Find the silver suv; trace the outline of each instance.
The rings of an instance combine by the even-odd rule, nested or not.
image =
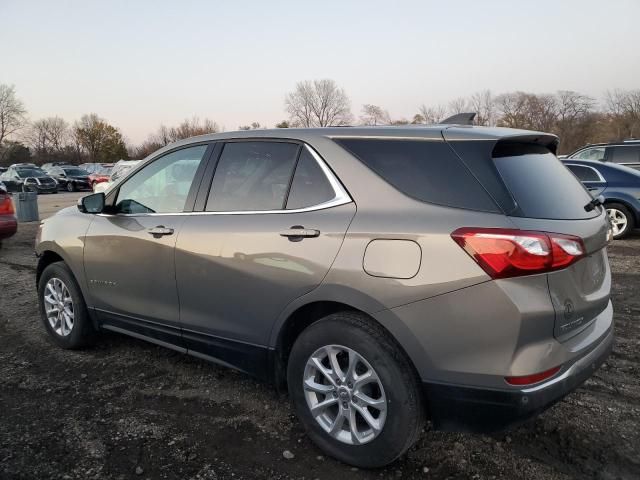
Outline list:
[[[192,138],[168,146],[149,157],[109,191],[84,197],[76,208],[65,209],[42,223],[37,240],[39,302],[44,326],[61,348],[77,348],[92,342],[101,329],[119,332],[238,369],[287,389],[299,417],[313,441],[326,453],[355,466],[372,467],[388,464],[413,445],[426,418],[438,429],[483,431],[501,429],[538,414],[585,381],[609,354],[613,340],[610,271],[607,258],[608,227],[603,209],[554,155],[558,138],[544,133],[506,129],[439,125],[420,128],[394,127],[298,129],[233,132]]]

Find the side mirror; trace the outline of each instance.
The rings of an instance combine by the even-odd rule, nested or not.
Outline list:
[[[78,200],[77,206],[79,211],[83,213],[95,214],[103,212],[105,205],[105,197],[104,193],[100,192],[83,197]]]

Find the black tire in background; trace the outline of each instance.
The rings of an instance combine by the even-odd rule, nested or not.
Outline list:
[[[620,231],[616,234],[615,232],[612,238],[617,239],[621,239],[629,235],[629,234],[635,227],[635,218],[633,214],[630,210],[626,205],[614,202],[609,203],[605,203],[604,207],[607,211],[608,215],[610,210],[614,210],[621,213],[626,219],[626,226]]]
[[[329,455],[348,464],[366,468],[380,467],[389,464],[400,456],[416,442],[423,426],[425,414],[420,385],[413,367],[406,355],[384,329],[367,316],[359,313],[346,311],[329,315],[306,328],[295,341],[288,362],[287,377],[289,393],[300,420],[304,425],[311,440],[322,450]],[[328,345],[340,345],[355,351],[372,366],[382,384],[387,403],[386,418],[382,431],[370,442],[359,445],[343,443],[326,432],[312,415],[306,400],[303,382],[307,361],[317,350]]]
[[[73,182],[69,181],[68,181],[66,185],[66,188],[68,192],[74,192],[75,190],[75,188]]]
[[[84,298],[78,285],[72,273],[68,267],[64,262],[56,262],[47,266],[42,273],[38,283],[38,296],[41,318],[46,329],[56,344],[65,349],[77,349],[92,345],[96,341],[97,333],[89,316]],[[44,297],[47,283],[51,278],[57,278],[63,281],[70,293],[73,302],[74,320],[74,325],[70,332],[67,336],[63,336],[55,332],[46,316]]]

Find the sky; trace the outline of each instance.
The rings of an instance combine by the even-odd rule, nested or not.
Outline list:
[[[255,121],[270,127],[287,118],[283,98],[302,80],[331,78],[348,93],[356,117],[365,103],[381,105],[395,118],[412,118],[421,104],[434,105],[489,88],[494,94],[518,90],[543,93],[572,89],[601,99],[607,90],[640,88],[640,56],[638,52],[640,0],[532,0],[304,1],[190,1],[100,0],[69,1],[0,0],[0,83],[13,84],[31,119],[57,115],[71,123],[83,114],[94,112],[119,128],[131,144],[140,143],[161,124],[170,126],[194,116],[211,118],[230,131]]]

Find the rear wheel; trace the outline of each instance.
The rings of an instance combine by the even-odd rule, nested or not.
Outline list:
[[[67,349],[75,349],[90,345],[95,341],[96,333],[88,313],[84,299],[72,273],[64,262],[57,262],[49,265],[45,268],[38,283],[38,293],[41,317],[46,329],[56,343],[61,347]]]
[[[635,226],[635,222],[634,217],[630,210],[625,205],[618,203],[608,203],[604,205],[609,218],[613,232],[613,239],[620,239],[626,236],[632,231]]]
[[[313,324],[301,333],[293,346],[288,363],[288,388],[299,418],[313,441],[326,453],[346,463],[362,467],[378,467],[386,465],[402,455],[417,439],[423,424],[424,414],[419,383],[409,361],[387,332],[364,315],[350,312],[343,312],[330,315]]]

